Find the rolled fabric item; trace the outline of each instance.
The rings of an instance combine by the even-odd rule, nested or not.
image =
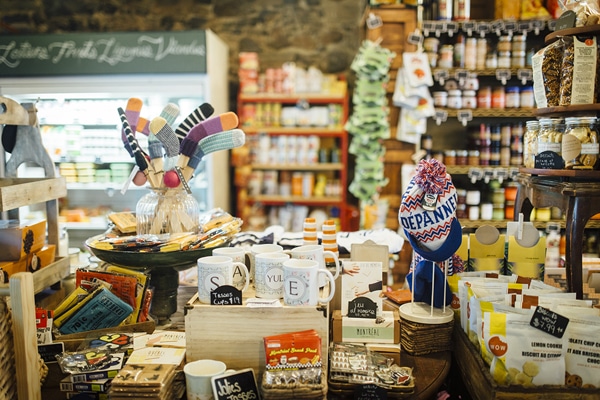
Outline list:
[[[174,124],[176,119],[179,115],[180,111],[180,109],[178,105],[173,103],[168,103],[163,109],[160,114],[159,116],[165,119],[166,120],[168,125],[172,127],[173,127]]]
[[[209,118],[214,112],[214,108],[208,103],[203,103],[190,113],[179,125],[175,130],[175,132],[180,142],[184,139],[192,128],[199,123]]]
[[[141,99],[133,97],[134,98],[129,98],[126,107],[124,114],[130,127],[132,133],[135,135],[136,129],[140,115],[141,110],[143,103]],[[131,148],[124,128],[122,128],[121,134],[125,149],[127,150],[131,157],[133,157],[133,152]]]

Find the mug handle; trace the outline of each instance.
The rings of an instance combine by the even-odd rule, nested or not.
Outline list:
[[[325,298],[319,298],[319,302],[322,303],[329,303],[333,298],[335,291],[335,280],[333,274],[329,271],[325,269],[319,269],[317,274],[325,274],[330,284],[330,288],[329,295]]]
[[[324,256],[328,256],[334,259],[334,260],[336,267],[335,274],[333,275],[334,279],[337,279],[339,277],[340,269],[340,264],[338,256],[333,252],[328,250],[326,250],[323,252]]]
[[[243,292],[247,290],[249,286],[250,280],[249,272],[248,268],[244,263],[238,262],[234,262],[233,265],[235,266],[239,266],[245,273],[245,284],[241,291]]]

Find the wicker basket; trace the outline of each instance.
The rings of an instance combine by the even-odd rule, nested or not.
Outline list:
[[[423,355],[435,352],[452,350],[453,346],[452,335],[454,327],[454,313],[448,308],[443,311],[439,309],[431,309],[430,306],[420,303],[406,303],[400,307],[400,342],[403,350],[412,355]]]
[[[11,313],[5,298],[0,296],[0,336],[1,340],[0,351],[0,399],[15,399],[17,395],[16,376],[14,352]]]
[[[311,400],[326,400],[328,388],[327,385],[327,377],[324,372],[322,375],[320,384],[270,384],[266,383],[266,374],[263,374],[263,377],[261,385],[261,396],[263,400],[279,400],[288,399]]]

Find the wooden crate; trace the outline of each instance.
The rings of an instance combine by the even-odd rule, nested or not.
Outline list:
[[[329,334],[329,307],[276,307],[250,308],[246,306],[246,297],[242,306],[218,306],[201,304],[196,293],[185,306],[186,362],[207,358],[220,360],[233,369],[253,368],[259,378],[265,370],[265,354],[262,337],[278,334],[313,329],[318,332],[322,340],[322,353],[323,369],[327,371]],[[254,297],[253,289],[248,289],[248,297]]]
[[[507,386],[497,385],[489,371],[489,366],[485,364],[478,351],[458,324],[454,328],[454,356],[463,380],[474,400],[536,400],[540,399],[549,400],[596,400],[600,398],[600,389],[585,389],[562,386],[550,386],[526,387],[515,385]]]

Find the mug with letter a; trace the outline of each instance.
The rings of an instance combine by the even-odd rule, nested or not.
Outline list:
[[[212,250],[212,256],[227,256],[232,258],[234,262],[239,263],[246,264],[246,251],[239,247],[218,247]],[[233,279],[233,284],[238,290],[242,290],[244,288],[246,279],[246,274],[244,270],[236,263]]]
[[[207,304],[211,304],[211,292],[217,288],[225,285],[234,286],[234,275],[237,267],[241,268],[246,277],[244,287],[240,290],[245,291],[249,285],[249,276],[247,268],[245,264],[233,261],[232,257],[222,256],[205,256],[197,260],[198,270],[198,295],[200,302]]]
[[[302,306],[306,305],[315,306],[319,303],[328,303],[333,297],[335,290],[335,280],[331,272],[325,269],[321,269],[319,263],[313,260],[299,259],[289,259],[283,263],[284,291],[283,289],[284,304],[290,306]],[[319,279],[320,276],[324,276],[329,283],[329,295],[324,298],[320,298]]]
[[[281,299],[283,296],[283,263],[290,258],[289,255],[282,252],[276,252],[272,253],[260,253],[255,255],[255,281],[256,297],[272,299]]]

